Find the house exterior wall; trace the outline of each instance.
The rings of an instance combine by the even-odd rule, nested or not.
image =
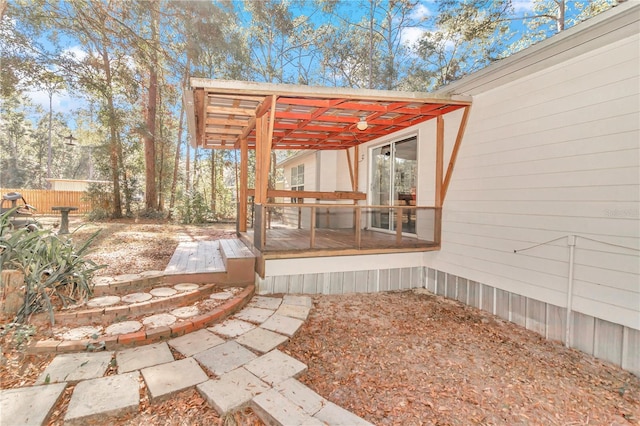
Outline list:
[[[340,293],[387,290],[423,286],[435,293],[490,312],[554,340],[559,341],[640,375],[640,83],[640,36],[637,32],[640,8],[630,2],[587,23],[509,59],[507,65],[495,64],[481,78],[473,77],[449,88],[454,93],[473,96],[473,106],[443,209],[442,250],[385,257],[365,256],[267,261],[265,279],[257,279],[260,292]],[[418,170],[417,205],[433,205],[436,120],[431,121],[392,136],[396,138],[418,133]],[[370,148],[392,140],[388,137],[360,147],[360,191],[369,191]],[[450,157],[461,114],[455,113],[445,116],[445,168]]]
[[[82,192],[86,191],[90,183],[105,184],[109,184],[109,181],[99,181],[83,180],[61,179],[47,179],[51,184],[51,189],[59,191],[71,191]]]
[[[640,237],[640,161],[639,37],[635,35],[474,97],[473,109],[443,211],[442,251],[424,254],[426,265],[560,306],[566,306],[569,260],[568,236],[576,235],[573,308],[577,311],[640,330],[640,265],[638,252]],[[557,241],[517,253],[513,251],[555,239]]]
[[[307,191],[317,191],[318,182],[317,177],[317,172],[318,166],[315,152],[309,152],[308,155],[303,155],[295,159],[286,162],[283,171],[284,176],[283,189],[287,190],[291,190],[291,169],[301,164],[304,164],[304,189]],[[292,207],[283,209],[283,222],[289,226],[297,226],[298,222],[298,208]],[[308,227],[310,223],[310,218],[308,209],[301,209],[301,223],[303,227]],[[280,200],[287,203],[291,200]],[[304,202],[313,202],[308,199]]]
[[[435,273],[455,277],[451,283],[440,281],[439,293],[455,297],[458,281],[478,283],[493,294],[483,305],[497,314],[525,325],[544,319],[538,331],[560,340],[566,339],[557,329],[566,328],[566,307],[572,307],[570,345],[640,374],[640,211],[640,86],[638,82],[640,62],[640,38],[637,33],[474,96],[471,116],[443,210],[442,250],[424,254],[424,265]],[[569,282],[572,235],[575,239],[572,285]]]

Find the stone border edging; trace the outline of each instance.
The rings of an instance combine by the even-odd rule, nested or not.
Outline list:
[[[126,294],[135,290],[139,290],[166,284],[165,273],[161,271],[146,271],[138,274],[128,274],[111,277],[98,277],[94,278],[95,282],[93,296],[116,295]]]
[[[127,303],[116,306],[80,310],[73,312],[65,312],[59,313],[54,316],[56,323],[63,325],[74,322],[80,325],[87,325],[91,323],[99,323],[103,324],[126,319],[130,317],[152,313],[158,310],[162,310],[189,305],[198,301],[211,294],[219,286],[216,284],[207,284],[201,286],[196,290],[178,293],[172,296],[164,297],[136,303]]]
[[[130,333],[111,336],[104,336],[98,339],[88,339],[68,341],[53,340],[53,339],[37,341],[27,347],[27,353],[33,354],[52,353],[62,353],[86,351],[93,351],[110,350],[154,343],[183,335],[206,327],[231,315],[244,307],[255,294],[255,285],[248,285],[244,290],[229,300],[208,312],[177,323],[171,326],[166,326]]]

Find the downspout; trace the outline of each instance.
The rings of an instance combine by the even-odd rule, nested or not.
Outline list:
[[[572,306],[572,299],[574,275],[574,261],[575,251],[576,235],[568,235],[569,257],[569,261],[568,284],[567,296],[566,319],[565,342],[565,347],[570,347],[570,334],[571,328]]]

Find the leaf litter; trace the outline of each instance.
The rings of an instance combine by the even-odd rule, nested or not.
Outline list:
[[[535,333],[487,313],[421,290],[372,294],[313,295],[314,306],[308,319],[294,337],[280,348],[308,365],[308,371],[298,378],[322,396],[377,425],[497,425],[516,424],[539,425],[640,425],[640,379],[624,370],[556,342],[548,341]],[[80,241],[99,227],[104,229],[89,256],[98,263],[110,265],[99,275],[114,275],[164,269],[179,242],[234,237],[230,230],[207,226],[190,226],[120,220],[86,225],[72,236]],[[195,390],[185,391],[160,404],[150,404],[141,379],[141,405],[138,411],[119,418],[92,422],[97,425],[123,424],[174,425],[263,425],[249,408],[221,418]],[[2,324],[1,328],[0,387],[4,389],[31,385],[52,359],[52,355],[26,354],[25,347],[29,341],[52,333],[46,326],[39,326],[35,333],[24,333],[21,328]],[[67,387],[48,424],[62,424],[73,387]]]

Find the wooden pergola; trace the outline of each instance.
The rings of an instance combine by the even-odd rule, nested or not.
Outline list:
[[[425,93],[318,87],[191,78],[191,88],[184,94],[192,146],[213,149],[240,149],[239,218],[246,218],[249,193],[253,194],[256,211],[266,203],[269,197],[284,196],[305,198],[365,200],[367,195],[358,192],[358,146],[362,144],[431,119],[437,120],[436,151],[436,196],[434,202],[436,208],[442,207],[466,124],[471,104],[469,98],[436,96]],[[352,192],[333,193],[276,191],[268,189],[271,151],[276,149],[297,150],[345,150],[347,157],[351,179]],[[448,167],[444,170],[444,115],[460,109],[464,110]],[[256,157],[255,188],[252,192],[248,187],[248,152],[254,148]],[[238,226],[239,232],[246,232],[246,220],[240,220]],[[355,148],[352,160],[349,149]]]

